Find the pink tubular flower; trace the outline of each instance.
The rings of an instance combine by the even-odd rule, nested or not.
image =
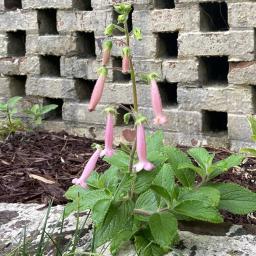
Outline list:
[[[125,47],[124,49],[123,47],[122,53],[123,51],[122,67],[122,73],[126,74],[129,73],[130,67],[130,52],[131,52],[129,47]]]
[[[114,153],[113,147],[113,143],[114,137],[113,138],[114,126],[114,120],[116,112],[116,111],[114,108],[110,107],[105,110],[107,113],[107,119],[105,133],[105,147],[103,151],[102,151],[100,156],[102,157],[104,156],[111,157]]]
[[[100,75],[94,87],[89,104],[88,109],[90,112],[95,110],[95,109],[101,98],[103,93],[104,87],[105,82],[107,74],[108,73],[106,68],[104,67],[103,67],[99,69],[99,71]]]
[[[103,54],[102,65],[105,66],[109,63],[111,53],[112,45],[112,41],[108,40],[109,41],[105,41],[103,45]]]
[[[138,124],[137,125],[137,152],[139,161],[134,167],[136,171],[136,172],[140,172],[142,170],[150,171],[154,169],[154,165],[150,162],[147,159],[146,141],[145,136],[145,132],[144,127],[142,123]]]
[[[161,96],[160,95],[159,89],[157,83],[155,79],[152,79],[151,82],[151,98],[153,110],[155,115],[154,124],[157,125],[161,125],[166,123],[167,122],[167,118],[166,117],[163,113]]]
[[[91,157],[87,163],[80,178],[76,178],[72,180],[72,183],[76,185],[79,185],[84,188],[87,188],[86,180],[88,179],[90,175],[93,171],[94,170],[99,157],[100,157],[101,150],[102,149],[98,148]]]

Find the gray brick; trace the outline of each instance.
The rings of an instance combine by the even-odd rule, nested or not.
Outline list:
[[[30,77],[27,79],[26,90],[26,94],[29,95],[39,96],[43,97],[58,98],[71,99],[75,99],[77,98],[75,90],[75,81],[71,79],[59,78],[47,78],[49,77],[42,78],[34,77]]]
[[[228,5],[229,9],[229,23],[232,28],[245,28],[256,27],[256,2],[248,2],[250,1],[243,3],[231,3]]]
[[[228,74],[229,83],[241,85],[243,84],[256,85],[256,63],[255,61],[253,62],[247,62],[235,63],[231,63],[230,67],[229,76]]]
[[[22,3],[24,9],[39,9],[50,8],[63,9],[67,9],[72,8],[72,0],[23,0]]]
[[[178,41],[179,41],[179,57],[202,56],[221,56],[225,55],[229,56],[229,59],[233,61],[243,60],[247,60],[249,61],[254,59],[254,30],[247,30],[245,31],[239,31],[217,32],[206,32],[202,33],[198,32],[190,33],[180,33]]]

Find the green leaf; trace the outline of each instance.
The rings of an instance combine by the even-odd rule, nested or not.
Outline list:
[[[121,246],[125,243],[129,241],[133,234],[134,233],[130,230],[123,230],[121,231],[115,235],[111,242],[111,245],[110,250],[112,254],[112,255],[116,255],[118,252]]]
[[[152,215],[149,220],[149,225],[151,232],[152,235],[154,239],[162,248],[166,247],[170,247],[172,244],[177,235],[178,225],[177,219],[170,213],[166,212],[161,212],[163,213],[157,213]]]
[[[135,244],[137,255],[142,256],[163,256],[164,254],[164,252],[162,248],[158,245],[154,243],[148,239],[146,239],[146,236],[135,236]]]
[[[84,211],[88,209],[92,209],[95,204],[100,200],[105,199],[109,199],[109,197],[104,190],[87,190],[79,186],[71,186],[65,194],[66,198],[73,201],[72,203],[69,203],[67,209],[65,206],[65,217],[66,217],[73,212],[79,211],[80,212]],[[77,206],[79,203],[79,209],[78,206]]]
[[[195,179],[195,173],[189,169],[179,169],[179,166],[182,164],[188,164],[192,165],[192,163],[188,156],[180,150],[174,147],[170,147],[168,146],[163,148],[164,153],[168,158],[168,163],[171,165],[176,177],[182,185],[187,187],[191,187],[194,185]]]
[[[133,33],[136,40],[141,41],[142,39],[142,32],[140,28],[136,27],[134,28],[133,29]]]
[[[111,204],[111,199],[101,199],[103,200],[98,200],[94,205],[92,211],[92,219],[93,221],[96,225],[97,226],[104,221],[106,215],[108,211]]]
[[[114,192],[118,184],[120,176],[118,167],[112,166],[102,174],[100,175],[99,182],[103,184],[105,188],[107,188],[113,192]]]
[[[207,175],[206,171],[198,167],[197,167],[191,163],[192,164],[188,164],[186,163],[184,164],[180,164],[178,167],[179,170],[189,169],[194,171],[195,172],[201,177],[205,177]]]
[[[142,171],[138,173],[136,178],[135,185],[135,193],[140,194],[144,192],[149,189],[152,184],[152,183],[155,178],[157,174],[157,170],[155,170],[150,172],[146,171]]]
[[[125,201],[127,202],[122,202],[119,206],[112,204],[109,209],[106,216],[104,221],[100,226],[96,228],[95,237],[95,246],[98,247],[114,238],[117,233],[124,229],[129,229],[129,226],[132,230],[132,225],[133,203],[130,201]]]
[[[12,108],[13,107],[23,98],[19,96],[15,96],[15,97],[10,98],[7,102],[8,107]]]
[[[168,204],[172,202],[172,198],[171,196],[166,189],[158,185],[152,185],[151,188],[154,192],[163,198],[168,202]]]
[[[158,165],[160,164],[166,159],[162,157],[161,151],[164,145],[164,135],[162,131],[156,131],[158,132],[150,133],[147,136],[147,146],[148,160],[151,161],[155,162],[157,166]]]
[[[221,195],[219,207],[221,209],[223,209],[235,214],[242,214],[242,215],[250,213],[256,211],[256,194],[249,190],[236,184],[232,183],[226,183],[222,184],[217,184],[211,185],[215,188],[219,190]]]
[[[208,205],[203,203],[202,201],[196,200],[187,200],[180,203],[174,208],[174,212],[194,219],[213,223],[221,223],[223,222],[223,218],[220,214],[217,209]]]
[[[129,192],[131,188],[132,180],[135,178],[129,174],[131,173],[126,173],[122,178],[122,179],[119,184],[118,187],[114,193],[114,200],[117,201],[121,199],[126,196]]]
[[[212,187],[207,187],[206,186],[202,187],[193,189],[186,189],[180,190],[178,201],[195,200],[201,201],[209,206],[218,207],[220,200],[220,192],[216,189]]]
[[[7,110],[7,104],[1,103],[0,104],[0,111],[6,112]]]
[[[171,165],[169,164],[164,164],[157,175],[156,176],[154,180],[153,179],[153,184],[156,185],[160,186],[166,189],[170,196],[171,195],[172,195],[175,184],[175,181],[174,172]]]
[[[135,210],[141,211],[142,212],[146,212],[150,214],[152,214],[156,212],[158,208],[157,205],[157,199],[153,191],[151,190],[149,190],[139,196],[135,204]],[[137,217],[142,220],[147,220],[148,218],[143,217],[145,216],[138,215]]]
[[[223,173],[231,168],[235,166],[239,166],[243,160],[244,158],[244,156],[234,154],[223,160],[219,161],[218,162],[213,164],[209,169],[209,174],[210,172],[209,179],[212,179]]]
[[[206,171],[206,173],[208,172],[208,168],[212,165],[212,162],[214,158],[214,154],[209,154],[207,150],[204,148],[190,148],[192,149],[188,150],[188,154],[193,158],[202,169]]]
[[[51,105],[46,105],[42,107],[42,109],[41,114],[45,114],[59,107],[57,106],[59,105],[53,104],[49,104]]]
[[[256,140],[255,141],[256,132],[256,120],[255,116],[249,116],[248,119],[252,132],[252,138],[255,142]]]
[[[256,149],[250,148],[243,148],[239,151],[242,153],[245,153],[249,155],[251,157],[256,157]]]
[[[118,149],[112,157],[104,157],[104,160],[111,165],[116,167],[122,170],[128,170],[129,164],[130,158],[129,160],[129,155],[122,151],[119,150]]]

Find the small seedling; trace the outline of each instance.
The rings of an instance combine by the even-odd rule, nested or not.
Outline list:
[[[5,115],[3,121],[1,122],[0,129],[0,136],[3,137],[7,136],[20,130],[25,130],[25,125],[20,119],[15,116],[18,112],[17,105],[22,99],[22,97],[16,96],[11,98],[5,103],[0,103],[0,112],[1,112]]]
[[[46,105],[44,106],[40,104],[35,104],[29,109],[25,110],[25,113],[31,118],[33,126],[40,126],[42,124],[43,116],[48,113],[54,110],[59,106],[55,104]]]

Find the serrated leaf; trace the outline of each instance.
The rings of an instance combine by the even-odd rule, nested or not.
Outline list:
[[[192,148],[188,150],[188,154],[196,161],[200,168],[201,167],[206,173],[208,172],[208,168],[212,165],[212,162],[214,158],[214,154],[209,154],[207,150],[204,148]]]
[[[223,222],[223,218],[220,214],[217,209],[208,205],[203,203],[202,201],[196,200],[187,200],[180,203],[174,208],[174,212],[178,214],[192,218],[196,220],[199,220],[214,223],[221,223]]]
[[[135,210],[138,210],[142,212],[146,212],[150,214],[152,214],[156,212],[158,208],[157,205],[157,200],[156,196],[152,190],[148,190],[139,196],[135,204]],[[146,220],[149,218],[139,215],[137,217],[142,220]]]
[[[195,173],[189,169],[179,169],[179,166],[182,164],[189,164],[191,165],[192,163],[188,156],[180,150],[174,147],[164,147],[163,151],[164,153],[168,158],[168,163],[171,165],[176,177],[182,185],[187,187],[191,187],[194,185],[195,179]]]
[[[219,190],[221,195],[219,207],[221,209],[223,209],[235,214],[242,214],[242,215],[250,213],[256,211],[256,194],[249,190],[236,184],[232,183],[224,183],[222,184],[214,184],[213,187]]]
[[[232,155],[227,158],[223,160],[219,161],[218,162],[213,164],[209,169],[209,174],[210,172],[209,179],[212,179],[223,173],[231,168],[235,166],[239,166],[244,158],[243,156],[239,155]]]
[[[125,242],[129,241],[133,234],[134,233],[130,230],[122,230],[116,234],[112,240],[111,243],[110,252],[111,250],[112,255],[116,255],[118,252],[120,248]]]
[[[95,237],[95,246],[98,247],[114,238],[117,233],[121,231],[119,230],[126,229],[132,229],[132,221],[133,203],[130,201],[125,201],[127,202],[122,202],[119,206],[115,205],[111,205],[104,221],[100,226],[96,228]]]
[[[92,211],[92,219],[93,221],[96,225],[97,226],[104,221],[106,215],[108,211],[111,204],[111,199],[101,199],[103,200],[98,200],[94,205]]]
[[[1,103],[0,104],[0,111],[5,111],[3,112],[7,111],[7,104]]]
[[[111,165],[116,167],[122,170],[128,170],[130,158],[129,155],[122,151],[118,150],[117,150],[113,156],[111,157],[104,157],[104,160]]]
[[[22,98],[23,97],[17,96],[10,98],[7,102],[8,107],[11,108],[15,106]]]
[[[189,169],[194,171],[195,172],[201,177],[205,177],[207,175],[205,171],[202,169],[193,165],[192,163],[190,164],[186,164],[187,163],[183,164],[180,164],[178,167],[179,170]]]
[[[142,256],[160,256],[164,255],[164,253],[163,249],[159,246],[144,237],[140,236],[136,236],[135,239],[135,244],[137,255]]]
[[[147,146],[148,160],[151,161],[155,161],[158,163],[159,163],[164,159],[161,159],[161,152],[163,145],[164,147],[163,141],[164,143],[164,135],[162,131],[158,131],[153,133],[148,134],[146,139],[147,141]]]
[[[105,199],[109,199],[109,197],[104,190],[87,190],[79,186],[71,186],[65,194],[66,198],[73,201],[73,202],[68,204],[67,210],[65,210],[65,217],[66,217],[73,212],[79,211],[80,212],[84,211],[88,209],[92,209],[95,204],[100,200]],[[78,209],[78,205],[79,203],[79,207]]]
[[[256,134],[256,120],[255,116],[249,116],[248,119],[252,132],[252,135],[255,136]]]
[[[116,167],[115,166],[111,166],[111,167],[104,172],[104,173],[99,176],[99,180],[104,186],[106,188],[111,189],[109,190],[114,191],[118,184],[119,178],[119,169]]]
[[[166,212],[161,212],[163,213],[156,213],[151,216],[149,220],[149,226],[153,237],[156,242],[157,243],[162,247],[170,247],[172,244],[174,240],[177,235],[178,225],[177,219],[170,213]]]
[[[208,206],[218,207],[220,200],[220,192],[216,189],[212,187],[207,187],[206,186],[202,187],[193,189],[186,189],[180,190],[178,201],[195,200],[201,201],[205,204],[210,205]]]
[[[166,189],[158,185],[152,185],[151,188],[153,191],[164,199],[169,203],[171,203],[172,199],[171,196]]]
[[[57,106],[59,105],[53,104],[49,104],[51,105],[46,105],[42,107],[42,109],[41,114],[45,114],[59,107]]]
[[[239,151],[242,153],[245,153],[249,155],[251,157],[256,157],[256,149],[250,148],[243,148]]]
[[[160,186],[166,189],[170,196],[171,195],[172,195],[175,184],[175,181],[174,172],[171,165],[169,164],[164,164],[157,175],[156,176],[154,180],[153,179],[153,184],[156,185]]]
[[[122,178],[114,194],[114,200],[118,201],[119,200],[123,197],[127,195],[129,192],[131,188],[132,180],[135,178],[129,174],[131,173],[126,173]]]
[[[157,174],[157,170],[155,170],[150,172],[146,171],[142,171],[138,173],[136,178],[135,185],[135,192],[136,194],[140,194],[144,192],[149,189],[149,188],[152,184],[152,183],[155,178]]]

